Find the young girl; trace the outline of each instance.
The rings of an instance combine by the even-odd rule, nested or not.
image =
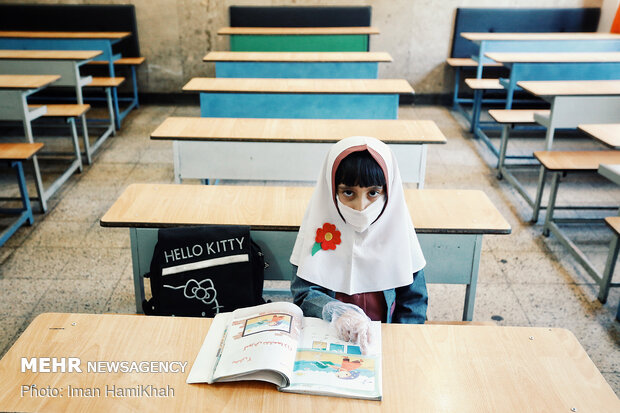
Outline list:
[[[373,339],[368,335],[369,319],[385,322],[410,323],[424,323],[428,299],[423,269],[425,262],[410,217],[397,164],[389,147],[377,139],[366,137],[352,137],[340,141],[332,147],[325,160],[317,185],[303,219],[290,260],[297,267],[291,286],[295,303],[301,307],[305,315],[322,318],[333,323],[343,340],[358,342],[363,348]]]

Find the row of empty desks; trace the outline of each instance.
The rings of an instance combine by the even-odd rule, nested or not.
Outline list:
[[[114,62],[120,59],[121,55],[113,52],[113,45],[130,36],[131,32],[62,32],[40,31],[0,31],[0,49],[19,50],[78,50],[89,51],[96,50],[102,52],[93,59],[107,62],[109,77],[115,77]],[[115,115],[116,128],[120,129],[121,120],[128,114],[128,110],[120,112],[118,94],[116,88],[112,88],[112,98]]]
[[[395,412],[415,410],[432,413],[437,412],[583,412],[612,413],[620,410],[620,401],[573,334],[566,329],[525,327],[381,324],[383,378],[383,397],[381,402],[278,392],[274,385],[255,381],[213,384],[186,384],[185,380],[211,325],[212,319],[175,317],[146,317],[134,315],[45,313],[37,316],[0,361],[0,411],[136,411],[165,412],[178,411],[257,412],[353,411],[366,412]],[[76,357],[85,370],[87,362],[126,361],[130,362],[154,361],[187,363],[184,372],[154,373],[61,373],[21,372],[21,359],[35,357]],[[142,384],[164,389],[167,397],[106,397],[106,389],[133,389]],[[62,389],[63,397],[37,397],[37,389]],[[93,389],[92,397],[69,397],[70,386],[76,392]],[[22,396],[23,385],[36,386],[34,395],[28,387]]]
[[[549,102],[551,106],[550,110],[533,113],[533,121],[546,127],[545,150],[552,150],[556,128],[568,128],[575,129],[581,124],[617,122],[620,111],[620,80],[597,80],[593,81],[524,81],[518,82],[518,86],[528,92]],[[501,138],[502,142],[498,165],[499,174],[507,179],[533,208],[532,222],[536,222],[538,218],[540,209],[544,208],[541,204],[545,181],[545,170],[541,166],[535,198],[531,199],[526,190],[509,169],[523,166],[505,164],[507,146],[511,125],[505,123]]]
[[[218,35],[230,36],[230,51],[239,51],[284,52],[299,51],[322,52],[334,51],[338,52],[347,51],[369,51],[369,36],[379,34],[379,29],[372,27],[224,27],[218,31]]]
[[[75,91],[75,100],[79,106],[84,104],[83,93],[83,88],[92,82],[92,76],[81,76],[80,69],[85,65],[102,54],[101,50],[0,50],[0,74],[30,74],[34,75],[53,74],[61,75],[59,79],[50,86],[57,87],[72,87]],[[104,141],[115,132],[114,113],[110,106],[110,118],[108,126],[92,145],[90,144],[87,123],[85,114],[80,115],[82,127],[85,157],[88,164],[92,164],[92,156]],[[107,105],[114,105],[111,98]]]
[[[251,227],[252,236],[261,246],[269,266],[265,271],[265,278],[272,280],[290,280],[292,270],[289,261],[298,229],[314,188],[304,187],[164,185],[134,184],[129,186],[101,219],[101,225],[105,227],[128,227],[130,231],[137,312],[142,312],[142,301],[144,297],[143,275],[148,272],[153,251],[157,238],[157,228],[190,225],[247,225]],[[463,320],[472,320],[483,234],[510,234],[511,227],[482,191],[469,190],[405,190],[406,200],[427,261],[425,273],[428,282],[466,285],[466,296]]]
[[[47,113],[47,106],[29,107],[27,101],[28,97],[60,79],[60,75],[0,75],[0,120],[6,120],[22,122],[27,142],[34,143],[34,138],[32,132],[31,122]],[[35,185],[40,206],[44,213],[47,209],[47,201],[74,172],[82,167],[78,149],[77,158],[61,176],[48,188],[44,188],[38,160],[36,156],[32,157]],[[78,145],[76,140],[73,145]]]
[[[477,33],[463,32],[460,36],[473,42],[478,48],[477,54],[471,57],[478,62],[476,78],[481,78],[484,64],[494,61],[485,55],[490,52],[593,52],[615,52],[620,51],[620,34],[600,33],[500,33],[493,32],[485,33]]]
[[[372,136],[382,140],[390,146],[398,162],[403,182],[417,184],[419,189],[423,187],[426,167],[427,144],[442,144],[446,142],[446,138],[433,121],[409,120],[288,119],[222,118],[202,118],[172,117],[165,120],[151,135],[151,140],[173,140],[173,153],[175,182],[180,183],[184,179],[222,179],[296,181],[317,181],[317,165],[321,164],[331,145],[341,139],[351,136]]]

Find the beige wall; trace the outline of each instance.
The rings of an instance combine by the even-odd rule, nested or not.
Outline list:
[[[381,29],[381,35],[371,37],[371,51],[388,51],[394,59],[393,63],[380,65],[380,78],[405,78],[412,84],[417,93],[448,93],[452,86],[452,72],[444,64],[450,48],[454,16],[456,7],[515,7],[515,2],[520,7],[600,7],[604,0],[376,0],[372,1],[270,0],[98,0],[66,1],[29,1],[30,3],[101,4],[120,4],[131,3],[136,5],[141,51],[148,61],[139,71],[140,91],[158,93],[179,92],[184,83],[194,76],[213,76],[213,65],[201,62],[202,57],[210,50],[228,50],[227,39],[216,35],[218,28],[228,25],[228,6],[233,5],[371,5],[373,9],[372,23]],[[16,0],[0,0],[3,4]]]

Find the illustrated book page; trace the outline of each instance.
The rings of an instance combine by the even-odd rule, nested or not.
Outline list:
[[[287,386],[292,373],[303,317],[301,309],[293,304],[284,302],[278,302],[235,310],[231,313],[219,314],[215,317],[187,380],[188,383],[246,380],[261,380],[273,383],[280,387]]]
[[[382,392],[381,375],[381,329],[380,322],[371,322],[371,342],[365,354],[362,354],[361,348],[357,345],[337,339],[334,332],[330,328],[329,323],[320,319],[305,317],[302,330],[290,386],[280,390],[288,392],[295,392],[380,400]]]

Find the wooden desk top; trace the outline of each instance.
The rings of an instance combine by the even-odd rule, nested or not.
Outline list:
[[[30,38],[34,39],[39,38],[74,39],[122,39],[131,35],[131,32],[75,32],[53,31],[0,31],[0,37],[9,38]]]
[[[11,60],[74,60],[78,61],[91,59],[102,54],[102,51],[61,50],[0,50],[0,59]]]
[[[580,52],[570,53],[564,52],[560,53],[520,52],[492,52],[484,54],[485,56],[500,63],[582,63],[613,63],[620,62],[620,52]]]
[[[509,412],[513,413],[534,412],[587,412],[608,413],[620,411],[620,402],[573,334],[567,329],[523,327],[382,324],[383,398],[381,402],[332,397],[281,393],[272,384],[248,381],[213,384],[185,384],[186,378],[211,324],[211,319],[107,314],[69,314],[47,313],[37,316],[0,362],[0,411],[147,411],[151,412],[200,411],[230,413],[251,412],[397,412],[402,411],[483,413]],[[121,361],[136,362],[151,361],[188,363],[183,373],[86,373],[87,362],[97,362]],[[83,373],[21,373],[21,357],[77,357]],[[174,390],[168,397],[106,397],[106,385],[122,389],[145,385]],[[33,385],[39,388],[63,388],[63,398],[21,396],[22,385]],[[99,388],[101,397],[68,397],[68,386],[75,388]]]
[[[535,151],[533,154],[546,169],[553,171],[596,171],[600,164],[616,164],[620,163],[620,151],[612,150],[603,150],[601,151]]]
[[[196,92],[255,93],[296,93],[319,94],[399,94],[414,93],[413,89],[405,79],[298,79],[216,78],[193,78],[183,87],[183,91]]]
[[[61,75],[0,75],[0,89],[37,89],[46,86],[61,78]]]
[[[203,59],[203,61],[213,62],[218,61],[241,62],[391,62],[393,60],[389,54],[384,52],[237,52],[222,51],[218,52],[209,52]]]
[[[374,27],[225,27],[218,30],[218,35],[365,35],[372,35],[380,33],[378,28]]]
[[[620,34],[603,33],[593,32],[572,32],[550,33],[509,33],[487,32],[462,32],[461,36],[468,40],[477,41],[487,40],[506,41],[548,40],[620,40]]]
[[[0,159],[5,160],[18,160],[22,161],[30,159],[34,155],[42,149],[44,145],[43,143],[0,143]]]
[[[616,150],[620,149],[620,123],[613,124],[587,124],[579,125],[578,128],[591,136],[595,139],[609,147]]]
[[[334,143],[341,139],[351,136],[373,136],[388,143],[409,144],[434,143],[446,143],[446,138],[433,121],[427,120],[344,120],[322,119],[275,119],[229,118],[175,117],[168,117],[151,135],[151,139],[166,140],[252,141],[265,142]]]
[[[525,90],[535,95],[542,96],[595,96],[620,95],[620,80],[602,80],[580,81],[520,81],[516,84]]]
[[[267,230],[297,231],[313,191],[314,187],[236,186],[212,185],[178,185],[131,184],[104,215],[100,222],[103,227],[163,227],[204,224],[249,225],[254,229]],[[409,189],[404,192],[417,233],[464,233],[483,234],[487,233],[506,234],[511,232],[510,226],[484,193],[476,190],[419,190]]]

